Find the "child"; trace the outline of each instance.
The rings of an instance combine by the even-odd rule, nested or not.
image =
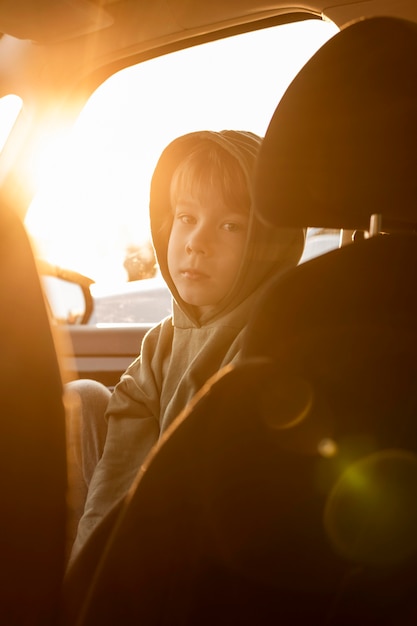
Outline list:
[[[144,460],[161,435],[204,383],[222,367],[239,359],[242,333],[259,292],[271,276],[298,263],[304,247],[304,232],[300,230],[277,230],[265,227],[255,218],[252,205],[250,179],[261,139],[248,131],[203,131],[189,134],[174,140],[163,152],[154,171],[150,193],[150,213],[152,237],[160,270],[173,295],[173,313],[148,332],[143,341],[140,355],[124,373],[109,400],[106,413],[107,431],[103,453],[92,476],[73,551],[74,556],[100,521],[118,500],[125,495]],[[101,453],[102,439],[93,433],[83,444],[84,449],[93,442],[90,464],[94,466]]]

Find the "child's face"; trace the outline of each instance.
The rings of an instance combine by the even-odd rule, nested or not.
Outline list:
[[[231,289],[240,267],[246,241],[249,217],[247,210],[227,207],[214,196],[206,201],[198,201],[189,195],[179,199],[174,209],[174,216],[168,246],[168,268],[173,281],[182,299],[187,303],[196,307],[200,314],[207,311],[223,299]]]

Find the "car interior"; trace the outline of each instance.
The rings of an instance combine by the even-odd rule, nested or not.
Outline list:
[[[0,2],[0,85],[6,94],[27,86],[30,104],[11,144],[1,154],[0,256],[2,375],[1,451],[3,507],[0,524],[2,548],[0,622],[18,626],[92,626],[97,624],[196,625],[295,624],[412,626],[417,621],[417,453],[416,420],[417,396],[415,271],[417,264],[414,155],[417,131],[417,8],[412,1],[308,2],[297,10],[281,2],[263,3],[247,0],[221,2],[44,1]],[[73,376],[94,376],[112,386],[116,374],[137,355],[146,325],[116,329],[54,325],[24,219],[33,189],[23,184],[40,123],[68,114],[65,105],[70,98],[80,108],[97,85],[120,68],[171,51],[239,32],[310,17],[331,19],[341,29],[304,65],[280,100],[266,132],[254,179],[254,196],[258,214],[272,229],[291,227],[341,229],[342,246],[272,279],[248,322],[242,365],[222,369],[183,411],[152,452],[127,497],[117,503],[70,570],[66,570],[66,503],[67,459],[63,386]]]
[[[276,109],[261,149],[255,186],[258,211],[272,226],[287,227],[315,224],[369,232],[374,209],[378,207],[380,228],[373,235],[329,253],[280,275],[266,290],[249,324],[245,349],[246,362],[219,374],[183,414],[153,455],[125,502],[116,507],[113,535],[100,530],[69,579],[67,604],[75,608],[89,580],[93,580],[79,624],[114,623],[116,616],[124,623],[174,624],[302,624],[412,624],[415,619],[417,490],[415,322],[417,300],[409,282],[416,268],[415,216],[409,205],[414,193],[410,136],[415,136],[414,108],[417,92],[409,77],[416,71],[417,31],[415,25],[386,17],[355,23],[324,45],[300,72]],[[335,188],[324,183],[318,193],[308,185],[312,162],[305,148],[319,145],[323,172],[313,180],[335,180],[350,197],[334,206]],[[381,124],[392,151],[377,151],[369,162],[368,136],[378,138]],[[303,202],[294,195],[294,184],[283,165],[293,158],[299,165],[296,171]],[[379,180],[362,198],[364,180]],[[277,204],[287,206],[288,212],[275,212]],[[396,174],[379,178],[385,169]],[[83,579],[82,572],[96,573]],[[307,108],[317,113],[309,118]]]

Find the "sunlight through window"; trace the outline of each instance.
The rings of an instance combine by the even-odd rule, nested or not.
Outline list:
[[[29,211],[26,223],[37,244],[40,254],[51,262],[90,276],[97,282],[126,282],[127,275],[123,264],[128,250],[140,246],[149,241],[148,205],[150,180],[158,157],[167,144],[177,136],[196,130],[207,129],[215,130],[230,129],[249,130],[263,136],[276,106],[290,82],[315,51],[338,31],[334,24],[317,20],[307,20],[248,33],[179,51],[117,72],[98,88],[87,103],[74,126],[70,142],[64,142],[62,151],[54,143],[43,153],[39,168],[44,182]]]

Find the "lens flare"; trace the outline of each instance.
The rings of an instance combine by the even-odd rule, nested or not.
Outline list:
[[[333,439],[328,438],[324,438],[319,442],[318,447],[318,451],[321,456],[325,458],[331,458],[336,456],[338,452],[338,447],[336,443]]]
[[[350,465],[342,474],[329,494],[324,513],[324,526],[334,550],[345,559],[364,565],[381,566],[393,565],[408,560],[417,550],[417,456],[409,451],[398,449],[387,449],[369,455]]]
[[[260,408],[262,417],[264,422],[268,427],[278,430],[293,428],[301,423],[305,420],[309,413],[313,404],[314,391],[311,383],[305,379],[295,376],[279,376],[281,377],[272,379],[264,385],[260,397]]]

